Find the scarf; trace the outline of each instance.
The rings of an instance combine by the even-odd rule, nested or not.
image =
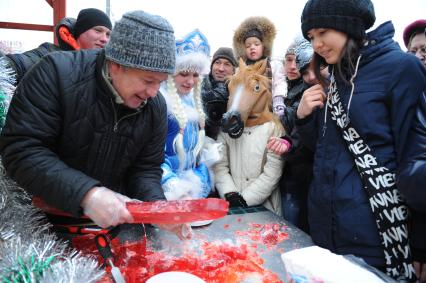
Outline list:
[[[390,276],[398,280],[406,280],[409,282],[416,282],[416,277],[412,262],[409,244],[407,224],[408,213],[408,209],[404,203],[395,185],[395,173],[381,165],[369,146],[366,143],[351,124],[349,117],[341,100],[335,79],[332,73],[328,94],[327,104],[331,111],[331,119],[335,122],[341,133],[354,160],[358,172],[361,178],[364,188],[368,194],[372,211],[375,216],[378,229],[383,245],[386,264],[386,273]],[[353,80],[351,80],[352,86],[351,97],[354,89]]]

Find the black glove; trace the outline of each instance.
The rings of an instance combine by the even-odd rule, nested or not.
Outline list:
[[[205,103],[205,110],[207,117],[208,121],[213,125],[220,126],[223,114],[226,112],[227,106],[227,101],[221,100],[212,100]]]
[[[240,193],[236,192],[231,192],[226,194],[225,193],[225,198],[229,203],[231,208],[232,207],[244,207],[244,208],[248,207],[247,203],[241,195]]]

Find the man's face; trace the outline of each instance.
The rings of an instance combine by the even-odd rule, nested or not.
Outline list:
[[[89,49],[102,48],[106,45],[110,38],[110,32],[111,32],[107,27],[101,26],[96,26],[79,35],[78,39],[77,37],[77,42],[82,49]]]
[[[229,60],[228,60],[224,58],[219,58],[213,62],[211,73],[215,81],[225,81],[226,77],[230,76],[234,74],[234,67]]]
[[[160,83],[166,80],[168,75],[167,73],[154,72],[133,68],[125,67],[112,62],[109,68],[113,86],[123,100],[125,105],[130,108],[136,109],[145,101],[149,98],[156,96],[160,87]]]
[[[296,61],[296,56],[293,54],[287,54],[285,57],[284,67],[286,75],[289,80],[295,80],[299,78],[300,78],[300,74],[298,68],[297,70]]]

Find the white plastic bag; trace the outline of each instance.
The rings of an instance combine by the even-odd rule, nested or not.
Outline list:
[[[381,283],[385,282],[373,273],[366,269],[340,255],[335,254],[326,249],[321,248],[317,246],[312,246],[310,247],[298,249],[282,254],[281,257],[284,263],[287,273],[295,283],[310,282],[339,283],[357,283],[362,282],[377,283]]]

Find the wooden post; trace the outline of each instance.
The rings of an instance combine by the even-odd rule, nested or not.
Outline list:
[[[65,17],[66,13],[66,0],[46,0],[46,1],[53,9],[53,30],[54,40],[55,44],[58,44],[58,39],[56,38],[55,29],[56,24],[63,18]]]
[[[23,23],[9,22],[0,22],[0,28],[15,29],[31,30],[44,31],[53,31],[54,40],[55,44],[58,44],[55,32],[55,26],[61,19],[65,17],[66,13],[66,0],[45,0],[53,9],[53,26],[47,25],[43,25]]]

